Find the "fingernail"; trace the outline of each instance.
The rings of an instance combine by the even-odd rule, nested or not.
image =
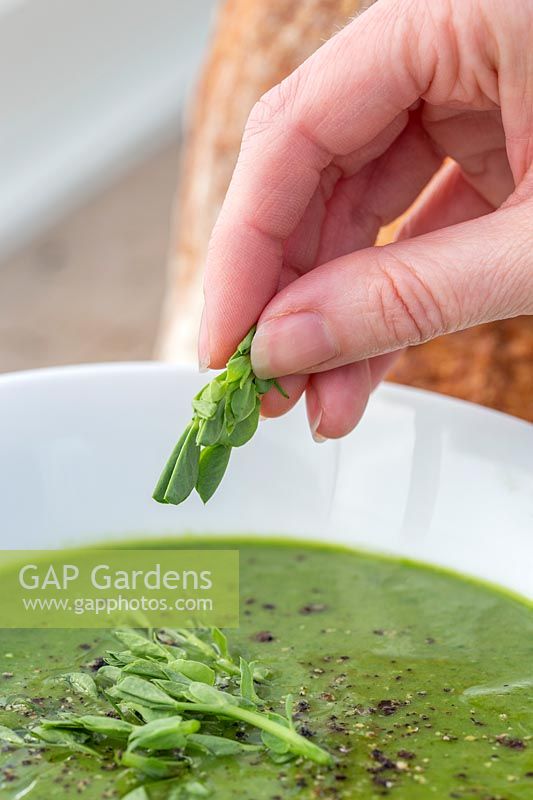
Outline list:
[[[334,358],[338,353],[337,345],[327,324],[322,315],[317,312],[302,311],[274,318],[260,324],[252,344],[251,358],[255,373],[262,378],[275,377],[304,370]]]
[[[322,443],[326,441],[326,438],[317,432],[322,420],[323,412],[316,393],[313,388],[308,387],[306,394],[307,411],[312,437],[316,443]]]
[[[204,307],[201,318],[198,343],[198,360],[199,370],[201,373],[206,372],[209,368],[210,362],[209,341],[207,323],[205,305]]]

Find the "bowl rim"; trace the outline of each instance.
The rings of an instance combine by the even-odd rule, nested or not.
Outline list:
[[[199,375],[199,369],[190,363],[182,362],[166,362],[151,360],[136,361],[96,362],[60,365],[8,372],[0,374],[0,392],[5,387],[18,384],[24,385],[33,384],[38,385],[45,382],[66,379],[101,377],[115,374],[119,377],[140,375],[148,373]],[[533,423],[508,413],[472,401],[409,385],[382,381],[375,391],[392,397],[406,396],[424,403],[433,404],[441,408],[454,409],[459,412],[468,410],[496,424],[520,426],[528,435],[533,435]],[[213,370],[206,373],[205,381],[208,382],[210,373],[214,375],[218,372]]]
[[[356,473],[343,471],[344,480],[325,481],[312,506],[338,545],[348,540],[352,547],[449,568],[464,575],[480,578],[533,599],[530,569],[514,548],[527,538],[527,552],[531,552],[530,522],[533,511],[530,494],[533,442],[533,424],[474,403],[415,388],[385,383],[378,389],[367,414],[352,435],[331,442],[326,463],[338,477],[340,464],[352,465]],[[62,431],[63,418],[54,411],[55,405],[96,391],[100,405],[139,388],[138,399],[150,398],[162,409],[159,399],[169,387],[190,387],[179,395],[180,409],[190,408],[191,389],[207,379],[191,364],[147,361],[90,363],[22,371],[0,375],[0,397],[7,426],[11,414],[18,419],[27,401],[36,412],[52,413],[52,434],[57,424]],[[153,529],[160,535],[172,531],[157,509],[136,507],[135,525],[131,525],[129,500],[127,521],[120,503],[114,505],[104,535]],[[101,530],[100,519],[89,516],[82,526],[73,522],[68,503],[64,512],[46,517],[46,524],[61,547],[71,534],[84,541],[89,529]],[[343,520],[352,519],[352,474],[363,480],[357,507],[357,536]],[[289,535],[302,525],[290,515],[281,519],[268,522],[269,536],[275,530]],[[379,460],[386,456],[385,473],[391,482],[391,496],[385,512],[378,511],[383,489],[383,473],[375,470]],[[179,530],[197,531],[195,504],[181,512]],[[169,453],[164,413],[154,441],[161,446],[161,460]],[[507,556],[501,570],[501,532],[513,518],[518,525],[509,532]],[[376,422],[390,414],[385,426],[396,443],[391,452],[388,436],[375,438]],[[305,426],[301,402],[281,425]],[[201,523],[205,533],[218,529],[219,507]],[[475,487],[471,499],[458,477],[467,466]],[[477,532],[459,560],[463,547],[459,534],[467,525]],[[337,499],[335,514],[323,516],[321,503],[325,496]],[[99,431],[100,421],[107,416],[90,412],[86,420]],[[270,442],[268,452],[285,440],[283,426]],[[161,466],[152,446],[150,453],[155,473]],[[20,506],[8,494],[7,512]],[[371,468],[360,456],[370,452]],[[437,481],[435,492],[428,490],[428,481]],[[52,477],[56,468],[54,460],[36,463],[52,464]],[[312,540],[319,534],[315,531],[305,538]],[[477,464],[486,465],[478,475]],[[246,531],[256,529],[247,522]],[[393,471],[403,464],[400,474]],[[450,490],[456,500],[450,503]],[[490,503],[484,502],[490,490]],[[110,502],[104,490],[104,502]]]

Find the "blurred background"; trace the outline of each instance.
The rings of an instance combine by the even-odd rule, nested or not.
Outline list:
[[[0,372],[80,362],[159,358],[192,362],[202,300],[201,283],[207,241],[235,163],[244,122],[256,98],[286,75],[369,2],[365,0],[76,0],[0,0]],[[388,379],[461,397],[533,420],[533,318],[523,318],[479,327],[413,348],[400,360]],[[395,225],[381,231],[380,242],[390,241]]]
[[[189,96],[204,53],[213,14],[213,0],[0,0],[0,371],[14,370],[73,362],[149,358],[153,352],[163,294],[171,208],[178,177],[178,163],[184,103]]]

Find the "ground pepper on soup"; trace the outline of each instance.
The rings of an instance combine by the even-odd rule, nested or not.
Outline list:
[[[228,756],[197,755],[179,777],[170,781],[149,780],[117,765],[112,750],[98,759],[83,751],[72,755],[14,747],[5,742],[0,747],[0,798],[116,798],[130,795],[135,800],[174,800],[204,796],[224,800],[238,796],[244,800],[379,798],[414,800],[431,797],[471,800],[528,800],[533,794],[533,611],[525,602],[486,586],[434,569],[348,550],[274,541],[217,540],[208,546],[240,549],[241,628],[227,632],[233,652],[269,666],[272,675],[258,690],[272,708],[280,711],[287,692],[294,696],[293,721],[298,734],[332,753],[333,765],[322,766],[302,758],[277,764],[261,750]],[[62,715],[110,713],[100,698],[83,695],[53,678],[73,670],[92,676],[103,666],[106,652],[114,646],[108,632],[80,630],[4,630],[0,646],[0,725],[21,732],[37,719]],[[235,741],[260,743],[257,733],[233,721],[228,729]],[[178,540],[161,542],[162,547],[189,545]],[[202,546],[196,536],[192,548]]]

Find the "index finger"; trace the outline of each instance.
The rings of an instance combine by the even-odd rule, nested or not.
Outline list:
[[[424,3],[381,0],[324,45],[283,82],[265,95],[254,107],[247,124],[237,165],[209,246],[204,284],[207,332],[204,336],[204,350],[208,348],[210,367],[221,367],[277,291],[283,257],[283,243],[296,227],[318,185],[321,172],[335,156],[343,156],[363,148],[418,98],[429,82],[409,64],[409,48],[417,39],[412,27],[419,26]],[[432,70],[431,59],[419,58],[418,72]]]

